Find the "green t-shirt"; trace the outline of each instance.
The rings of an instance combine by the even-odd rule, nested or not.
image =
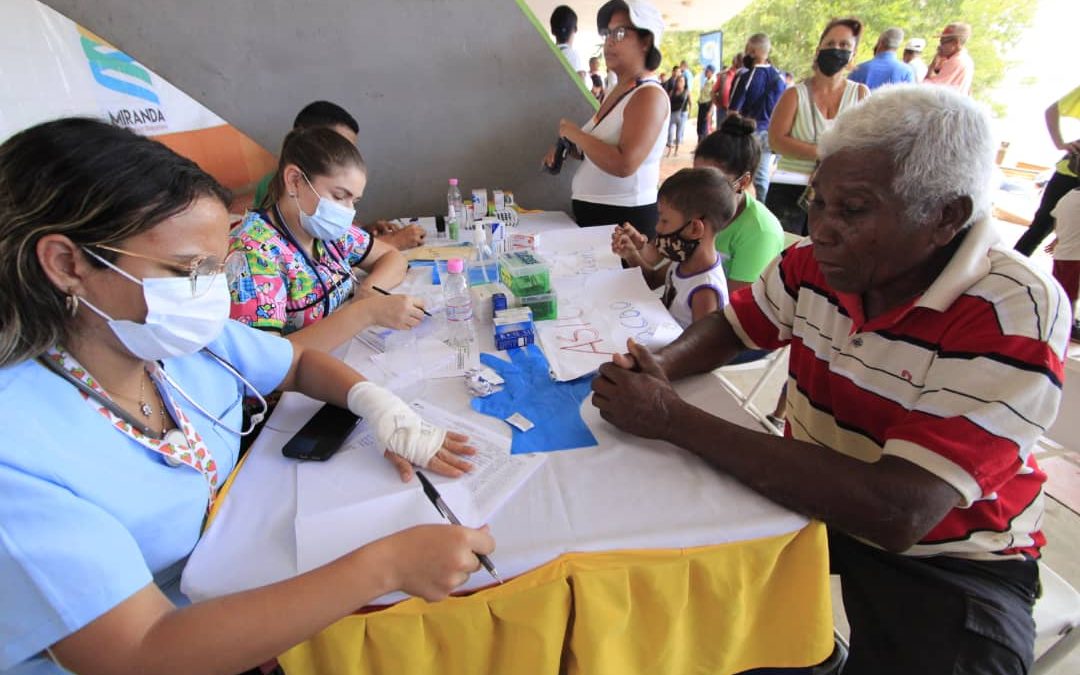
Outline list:
[[[718,233],[715,238],[715,247],[722,256],[724,270],[727,278],[742,282],[752,282],[756,280],[771,261],[782,252],[784,243],[784,234],[778,219],[762,204],[747,193],[745,207],[742,213],[727,227]]]
[[[1060,117],[1080,118],[1080,86],[1078,86],[1057,103],[1058,111]],[[1061,173],[1067,176],[1075,177],[1074,173],[1068,169],[1068,157],[1060,161],[1056,167],[1057,172]]]
[[[271,171],[260,180],[256,187],[254,197],[254,209],[258,210],[262,207],[262,203],[268,192],[270,184],[276,172]]]

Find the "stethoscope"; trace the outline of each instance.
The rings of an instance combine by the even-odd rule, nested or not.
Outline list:
[[[160,362],[153,362],[149,372],[153,378],[157,374],[185,400],[215,425],[233,434],[240,436],[248,436],[263,420],[268,410],[268,404],[261,394],[233,365],[205,347],[201,352],[209,356],[243,384],[246,390],[256,398],[261,408],[261,412],[251,415],[248,427],[240,430],[232,428],[209,412],[193,399],[168,374]],[[71,374],[60,365],[41,355],[37,360],[123,420],[150,438],[157,438],[173,445],[181,443],[187,447],[186,437],[181,429],[173,429],[159,437],[150,427],[133,416],[114,402]]]
[[[291,244],[299,251],[307,264],[313,271],[323,293],[323,316],[329,316],[331,312],[330,297],[331,290],[326,284],[316,265],[293,235],[277,204],[274,204],[274,214],[281,226],[280,230],[275,223],[271,222],[272,226],[288,239]],[[357,285],[357,280],[351,269],[345,262],[344,255],[334,241],[322,240],[324,244],[335,251],[338,257],[335,261],[353,282],[354,286]],[[344,280],[334,286],[334,290],[340,287]]]

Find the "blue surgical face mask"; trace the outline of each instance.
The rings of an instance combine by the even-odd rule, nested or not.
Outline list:
[[[343,206],[332,200],[321,196],[304,174],[305,180],[310,188],[319,198],[318,204],[313,214],[308,214],[300,207],[298,199],[295,197],[301,225],[307,233],[316,238],[326,241],[336,241],[345,236],[352,225],[355,215],[355,210]]]

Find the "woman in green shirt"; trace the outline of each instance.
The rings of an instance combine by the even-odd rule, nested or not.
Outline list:
[[[735,217],[729,225],[718,233],[715,239],[715,246],[722,256],[729,294],[754,282],[783,249],[784,233],[777,218],[753,196],[753,173],[760,159],[761,148],[754,134],[755,122],[731,112],[723,121],[719,129],[706,137],[698,145],[694,155],[694,168],[709,167],[717,169],[726,176],[738,194],[738,202]]]

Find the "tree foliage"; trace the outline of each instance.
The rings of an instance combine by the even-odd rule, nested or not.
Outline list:
[[[863,22],[864,29],[855,62],[861,62],[870,58],[879,33],[890,27],[903,28],[907,39],[918,36],[927,40],[923,58],[929,65],[937,44],[936,36],[951,21],[964,21],[972,25],[973,35],[967,47],[976,65],[973,86],[973,96],[999,109],[1001,105],[991,99],[992,90],[1001,80],[1011,63],[1007,57],[1033,20],[1037,3],[1030,0],[844,0],[755,0],[742,11],[723,25],[725,63],[741,49],[750,35],[759,32],[768,34],[773,45],[772,62],[782,70],[792,71],[797,80],[809,75],[814,52],[823,26],[833,17],[855,16]],[[697,31],[665,32],[662,49],[667,70],[684,58],[700,73]]]

